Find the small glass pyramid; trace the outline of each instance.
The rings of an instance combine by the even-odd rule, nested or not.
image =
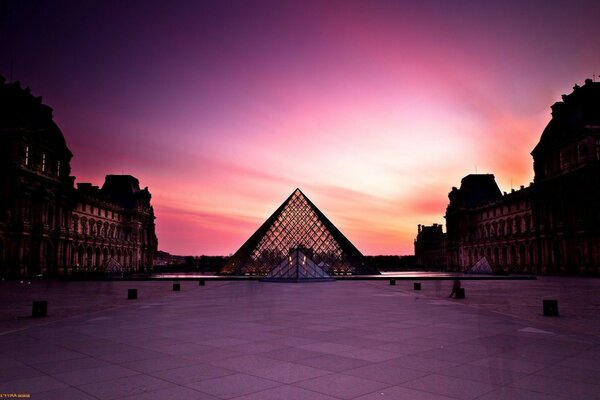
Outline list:
[[[242,246],[230,259],[221,273],[235,275],[256,275],[279,280],[293,280],[326,279],[335,275],[367,274],[373,272],[366,270],[361,253],[300,190],[296,189],[288,198]]]

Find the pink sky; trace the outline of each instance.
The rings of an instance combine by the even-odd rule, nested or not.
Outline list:
[[[160,249],[177,254],[232,254],[298,186],[364,254],[411,254],[418,224],[443,223],[448,191],[469,173],[494,173],[502,191],[530,183],[533,177],[530,154],[550,116],[550,106],[575,85],[600,72],[600,53],[598,45],[600,6],[595,2],[456,2],[423,1],[418,4],[382,1],[214,2],[138,3],[103,2],[95,7],[58,1],[49,6],[15,5],[2,21],[6,40],[0,46],[1,74],[19,80],[50,105],[74,155],[71,168],[78,181],[101,185],[106,174],[124,173],[136,176],[152,193]]]

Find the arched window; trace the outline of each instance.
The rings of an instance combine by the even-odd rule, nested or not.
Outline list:
[[[97,247],[95,251],[95,260],[94,267],[96,268],[100,267],[102,262],[101,259],[101,251],[99,247]]]
[[[510,263],[513,270],[515,270],[517,266],[518,263],[517,258],[517,252],[515,246],[516,245],[511,245],[510,248]]]
[[[526,249],[524,244],[522,244],[519,246],[519,250],[518,263],[520,271],[522,272],[527,263],[526,253]]]
[[[90,269],[92,266],[93,255],[93,251],[91,247],[88,247],[86,252],[87,254],[86,261],[86,265],[85,265],[87,269]]]

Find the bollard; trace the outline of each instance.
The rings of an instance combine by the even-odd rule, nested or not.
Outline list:
[[[396,280],[394,279],[390,279],[390,280],[389,284],[392,285],[396,285]]]
[[[413,286],[414,286],[414,290],[421,290],[421,283],[419,282],[415,282]]]
[[[137,299],[138,296],[137,289],[128,289],[128,299]]]
[[[33,301],[32,306],[32,317],[46,317],[47,315],[47,301]]]
[[[465,297],[465,292],[464,288],[458,288],[456,291],[456,296],[454,296],[458,299],[464,299]]]
[[[198,282],[198,285],[201,286],[205,286],[205,281],[204,279],[200,279]]]
[[[175,291],[180,291],[180,283],[173,283],[173,287],[172,290]]]
[[[557,316],[559,315],[558,308],[558,301],[556,300],[543,300],[543,312],[544,316]]]

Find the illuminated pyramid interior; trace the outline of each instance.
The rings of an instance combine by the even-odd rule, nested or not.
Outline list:
[[[352,275],[373,273],[365,268],[362,254],[325,216],[300,190],[296,189],[288,198],[244,244],[231,258],[223,270],[222,274],[264,276],[268,279],[285,280],[296,280],[325,279],[337,275]]]
[[[286,281],[291,280],[301,281],[310,279],[325,280],[333,280],[329,274],[325,272],[322,268],[315,263],[309,255],[311,253],[309,249],[300,248],[296,248],[291,250],[289,255],[278,265],[274,268],[265,276],[264,280],[268,280],[277,281],[282,280]]]

